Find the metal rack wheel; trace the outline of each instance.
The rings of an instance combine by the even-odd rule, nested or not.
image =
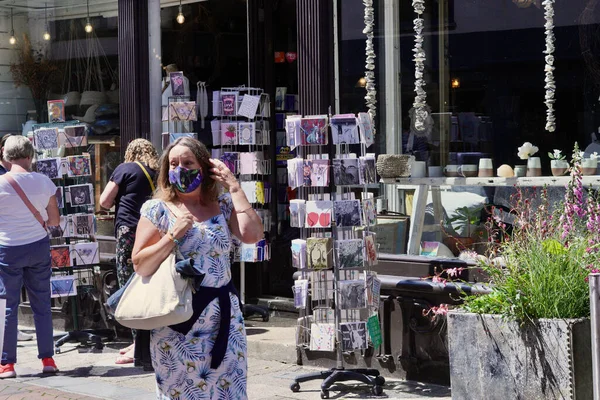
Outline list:
[[[300,387],[299,383],[295,382],[290,385],[290,390],[293,392],[299,392],[300,388]]]
[[[380,376],[375,377],[375,384],[381,386],[383,386],[385,383],[385,378],[383,376],[379,375]]]
[[[321,399],[329,399],[329,391],[325,390],[322,390],[320,394]]]
[[[382,386],[378,385],[374,385],[372,389],[373,394],[377,396],[379,396],[383,394],[383,390]]]

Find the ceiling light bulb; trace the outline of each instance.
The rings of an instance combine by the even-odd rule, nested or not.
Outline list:
[[[51,38],[51,37],[48,31],[47,31],[43,34],[43,38],[45,41],[49,41]]]
[[[87,22],[85,26],[85,32],[90,33],[93,31],[93,28],[90,22],[89,18],[88,17]]]
[[[182,8],[183,7],[179,6],[179,12],[176,18],[176,19],[179,24],[183,24],[185,22],[185,18],[182,12]]]
[[[11,38],[10,36],[9,42],[11,45],[15,45],[16,43],[16,39],[14,35],[15,34],[11,34]]]

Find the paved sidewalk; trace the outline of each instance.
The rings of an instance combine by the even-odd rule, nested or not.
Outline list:
[[[41,375],[41,363],[37,358],[37,350],[35,342],[19,342],[17,372],[19,376],[15,379],[0,381],[0,400],[42,399],[70,400],[82,399],[146,400],[155,399],[155,383],[154,374],[129,365],[122,366],[114,364],[119,348],[124,347],[125,343],[109,343],[101,352],[69,343],[62,346],[61,353],[54,357],[61,371],[55,376]],[[280,353],[288,348],[289,343],[282,337],[289,332],[271,327],[249,328],[249,358],[248,397],[252,400],[283,399],[320,399],[320,380],[302,383],[300,392],[294,393],[289,389],[295,376],[319,370],[276,360],[277,352],[284,361],[293,357]],[[447,387],[394,380],[388,380],[384,388],[384,396],[374,396],[369,388],[361,384],[341,384],[330,390],[330,399],[359,399],[384,398],[400,400],[423,399],[450,400],[450,391]]]

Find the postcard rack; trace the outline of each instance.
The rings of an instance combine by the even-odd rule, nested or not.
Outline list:
[[[329,390],[336,382],[355,380],[371,385],[374,395],[382,395],[385,380],[375,368],[345,369],[344,355],[355,352],[365,352],[381,345],[381,333],[378,315],[381,282],[370,268],[377,263],[376,236],[370,229],[376,222],[374,200],[367,192],[367,186],[375,182],[375,157],[366,150],[373,143],[371,118],[364,112],[357,117],[349,113],[344,115],[291,116],[286,119],[287,144],[297,149],[297,158],[288,161],[288,183],[298,191],[297,199],[290,202],[290,225],[300,228],[300,238],[292,241],[293,264],[300,272],[300,279],[296,280],[293,289],[296,308],[305,311],[298,321],[296,344],[312,351],[336,351],[337,366],[329,371],[313,373],[296,377],[290,387],[293,392],[300,391],[300,383],[323,378],[321,386],[321,398],[329,398]],[[361,156],[351,153],[351,149],[359,149]],[[357,187],[361,188],[361,194],[352,190]]]
[[[59,301],[66,297],[71,304],[71,310],[73,317],[73,330],[55,340],[55,352],[60,354],[60,347],[67,342],[75,342],[86,345],[91,344],[97,349],[103,349],[103,339],[112,340],[117,333],[112,329],[93,329],[80,329],[79,312],[79,295],[84,292],[100,302],[100,296],[94,284],[96,269],[99,264],[99,246],[95,239],[96,223],[94,212],[94,204],[95,200],[93,186],[91,182],[91,154],[81,151],[88,146],[87,137],[87,127],[75,121],[61,122],[34,125],[32,135],[38,156],[34,167],[36,171],[49,177],[57,185],[56,200],[61,214],[59,226],[48,228],[51,245],[50,251],[52,267],[51,288],[51,296]],[[102,304],[99,304],[100,314],[104,317]]]
[[[271,186],[269,180],[273,167],[273,160],[268,157],[271,140],[271,132],[269,124],[270,108],[269,96],[261,88],[241,87],[224,87],[213,93],[213,114],[215,118],[211,121],[212,141],[212,156],[222,160],[239,179],[242,188],[251,204],[263,222],[263,230],[267,237],[255,244],[236,243],[233,259],[240,262],[240,293],[243,304],[243,313],[246,318],[257,313],[266,323],[269,319],[268,308],[246,303],[246,289],[245,275],[246,263],[264,263],[270,259],[270,252],[268,240],[272,225],[271,210]]]

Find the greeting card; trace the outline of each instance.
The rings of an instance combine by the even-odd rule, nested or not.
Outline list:
[[[370,198],[362,200],[363,220],[363,224],[370,226],[373,226],[377,224],[376,211],[374,201],[374,199]]]
[[[366,260],[368,265],[371,266],[377,265],[378,261],[378,255],[375,239],[375,235],[369,234],[364,237],[365,249]]]
[[[64,208],[64,199],[63,188],[62,186],[58,186],[56,192],[55,191],[55,195],[57,202],[58,208],[60,209]]]
[[[99,251],[97,242],[87,242],[85,243],[79,243],[72,245],[70,249],[72,264],[74,266],[81,266],[95,264],[99,264]]]
[[[48,114],[48,120],[50,123],[65,122],[65,104],[64,100],[52,100],[47,102]]]
[[[223,121],[221,125],[221,145],[225,146],[238,145],[238,136],[237,132],[238,126],[236,122],[227,122]]]
[[[178,71],[176,72],[169,72],[170,85],[172,90],[172,96],[185,96],[185,90],[183,72]]]
[[[294,303],[296,308],[301,309],[306,308],[308,293],[308,280],[304,279],[299,279],[295,281],[293,288],[294,297]]]
[[[327,118],[326,114],[321,116],[312,116],[301,119],[300,127],[301,131],[300,143],[296,143],[299,145],[328,145]]]
[[[215,146],[220,146],[222,142],[221,141],[221,121],[219,120],[212,120],[211,123],[212,145]]]
[[[361,142],[365,144],[369,148],[374,142],[374,138],[373,125],[372,119],[369,113],[362,112],[364,113],[358,113],[358,122]]]
[[[366,275],[367,298],[367,304],[375,309],[379,308],[380,295],[381,291],[381,281],[374,273],[370,273]]]
[[[90,184],[83,184],[81,185],[74,185],[66,187],[66,194],[67,202],[74,206],[94,205],[93,186]]]
[[[329,187],[329,160],[325,159],[312,159],[312,165],[310,178],[311,182],[311,186],[316,187]]]
[[[334,299],[333,283],[334,278],[332,270],[322,270],[320,271],[314,271],[310,273],[312,294],[312,301],[321,301],[330,299]]]
[[[240,174],[245,175],[261,174],[264,173],[264,154],[261,152],[245,152],[240,154]]]
[[[223,152],[222,156],[220,158],[221,160],[235,176],[238,174],[239,156],[240,153],[236,152]]]
[[[57,268],[70,267],[71,265],[70,250],[69,245],[60,245],[58,246],[50,246],[51,264],[52,268]]]
[[[221,92],[222,110],[222,115],[229,116],[233,116],[237,115],[237,111],[238,93],[236,92]]]
[[[257,203],[256,185],[256,181],[242,181],[241,183],[241,187],[250,203],[253,204]]]
[[[36,161],[36,168],[37,172],[47,176],[47,177],[51,179],[55,179],[62,178],[61,158],[48,158],[46,159],[40,159]]]
[[[331,118],[330,122],[332,129],[332,135],[333,143],[337,145],[340,144],[356,144],[360,143],[357,120],[353,113],[348,115],[336,115]]]
[[[306,201],[306,228],[329,228],[331,225],[331,221],[333,206],[333,201]]]
[[[311,325],[311,329],[310,350],[315,351],[334,351],[335,335],[335,324],[319,323],[320,324],[313,323]]]
[[[374,154],[368,154],[363,157],[359,157],[359,180],[360,184],[372,184],[376,183],[376,163]]]
[[[359,200],[339,200],[334,202],[334,214],[336,226],[340,227],[344,227],[361,226],[361,213],[362,213]]]
[[[340,327],[342,343],[342,351],[350,351],[363,349],[367,349],[367,329],[366,322],[362,321],[356,322],[341,323]]]
[[[275,100],[275,109],[278,110],[283,110],[284,106],[285,96],[287,92],[287,87],[276,87]]]
[[[256,181],[255,183],[256,199],[256,203],[260,204],[264,204],[266,203],[266,199],[264,182],[260,181]]]
[[[338,282],[340,309],[358,309],[367,307],[366,298],[366,286],[364,280],[344,280]]]
[[[304,160],[301,158],[294,158],[287,161],[288,181],[288,186],[293,189],[302,186],[304,182]]]
[[[68,166],[67,175],[70,177],[83,176],[87,176],[91,175],[91,163],[89,155],[78,155],[76,156],[71,156],[67,157]]]
[[[176,141],[178,139],[184,137],[190,138],[197,139],[197,134],[194,132],[183,132],[181,133],[167,133],[168,135],[168,143],[167,145],[172,143]]]
[[[290,226],[300,228],[304,227],[306,219],[306,201],[304,200],[295,199],[290,201],[289,209],[290,211]]]
[[[84,125],[77,125],[73,126],[67,126],[61,131],[59,131],[59,145],[63,146],[66,148],[73,148],[78,147],[87,146],[88,142],[87,137],[87,127]]]
[[[314,308],[313,311],[313,318],[314,322],[319,323],[333,323],[335,320],[335,310],[331,308]]]
[[[336,251],[338,268],[342,269],[364,268],[364,247],[363,240],[359,239],[350,239],[346,240],[336,240]]]
[[[221,92],[216,90],[212,92],[212,115],[215,116],[220,116],[222,115],[222,111]]]
[[[308,346],[310,342],[310,327],[313,320],[313,316],[305,316],[297,319],[296,332],[295,330],[296,338],[296,346]]]
[[[308,187],[312,186],[312,160],[305,160],[307,159],[303,160],[302,171],[302,186]]]
[[[359,178],[359,163],[357,158],[337,158],[333,160],[333,167],[334,183],[337,185],[357,185],[360,183]]]
[[[307,250],[307,264],[309,269],[327,269],[333,267],[333,259],[332,244],[333,242],[331,238],[321,238],[311,237],[306,240]]]
[[[245,117],[249,119],[254,119],[258,108],[260,103],[260,96],[244,95],[243,99],[241,103],[237,114]]]
[[[295,239],[291,241],[292,265],[293,267],[299,269],[305,269],[307,266],[307,249],[306,240],[300,239]]]
[[[55,128],[41,128],[34,131],[34,144],[37,150],[50,150],[59,148],[58,141],[58,130]]]
[[[73,296],[77,296],[77,290],[76,279],[74,275],[62,276],[53,276],[50,278],[51,292],[51,298],[57,298]]]
[[[96,231],[95,227],[94,214],[89,214],[80,213],[71,215],[72,227],[72,237],[87,237],[93,235],[95,235]]]
[[[286,140],[286,144],[292,148],[294,148],[302,143],[301,132],[301,116],[292,116],[294,117],[289,117],[285,120]]]
[[[238,140],[240,145],[252,145],[256,144],[256,126],[254,122],[239,122],[238,125]]]
[[[370,339],[372,343],[374,348],[377,349],[382,343],[381,326],[379,321],[378,314],[374,314],[369,317],[367,321],[367,327]]]

